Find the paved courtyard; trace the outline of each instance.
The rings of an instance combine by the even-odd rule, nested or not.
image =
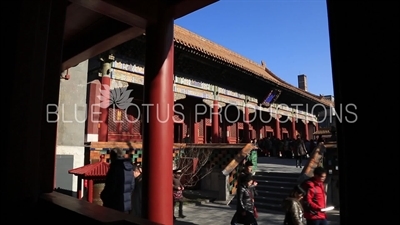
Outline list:
[[[229,225],[232,217],[235,213],[235,209],[231,208],[230,206],[212,203],[205,203],[207,204],[197,205],[198,206],[192,205],[184,206],[184,213],[187,217],[183,219],[178,218],[174,225]],[[284,217],[283,213],[277,212],[259,212],[258,224],[263,225],[282,225]],[[333,211],[329,216],[329,225],[339,225],[339,215],[338,211]],[[175,214],[178,215],[178,213]]]
[[[178,218],[174,225],[226,225],[230,224],[231,219],[235,212],[234,206],[228,206],[223,204],[209,203],[198,205],[184,205],[184,213],[187,217],[183,219]],[[258,161],[258,170],[261,171],[275,172],[290,173],[300,173],[301,169],[295,167],[295,163],[294,159],[282,159],[271,157],[260,157]],[[258,224],[263,225],[282,225],[284,217],[283,212],[265,211],[267,212],[259,212]],[[340,216],[338,210],[334,210],[328,213],[329,225],[340,225],[339,220]],[[303,163],[305,166],[306,160]],[[178,215],[177,211],[175,215]]]

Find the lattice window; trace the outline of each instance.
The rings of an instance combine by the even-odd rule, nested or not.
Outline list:
[[[184,123],[183,126],[183,133],[185,136],[188,132],[188,128],[187,124]]]
[[[135,121],[132,124],[132,132],[135,133],[141,133],[141,129],[142,119],[144,117],[137,119],[137,118],[136,116],[133,120]]]
[[[130,124],[129,120],[131,120],[130,115],[127,114],[125,110],[121,110],[122,112],[121,111],[122,117],[122,122],[123,120],[121,130],[123,133],[130,133]]]
[[[129,118],[130,118],[129,125],[130,133],[133,134],[141,133],[141,125],[142,121],[140,117],[141,113],[139,110],[134,107],[130,107],[128,110]]]
[[[198,136],[201,136],[201,138],[204,134],[204,119],[201,119],[199,122],[199,132]]]
[[[182,122],[182,118],[178,115],[174,115],[174,122]]]
[[[111,108],[109,108],[108,111],[108,132],[111,133],[117,133],[117,127],[116,120],[114,119],[116,114],[115,109]]]

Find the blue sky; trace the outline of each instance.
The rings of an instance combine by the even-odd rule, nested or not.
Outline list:
[[[332,76],[327,13],[325,0],[222,0],[206,7],[175,21],[176,24],[183,27],[258,63],[264,60],[268,68],[278,76],[292,85],[297,86],[297,74],[306,74],[308,81],[308,91],[316,94],[333,95]]]

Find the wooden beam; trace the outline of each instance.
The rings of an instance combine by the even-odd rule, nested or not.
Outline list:
[[[140,142],[131,142],[127,141],[129,142],[91,142],[90,144],[90,148],[99,149],[106,148],[110,148],[110,149],[114,148],[131,149],[142,149],[142,143]],[[175,143],[174,146],[174,148],[180,148],[185,147],[185,144]]]
[[[158,225],[162,225],[138,217],[134,217],[128,214],[111,209],[95,204],[80,200],[71,196],[56,192],[48,193],[40,195],[40,203],[44,203],[45,208],[51,209],[52,213],[62,217],[65,224],[71,223],[72,224],[79,215],[80,221],[84,221],[88,224],[135,224]],[[40,221],[45,221],[44,224],[46,224],[54,218],[48,217],[49,218],[44,218]],[[70,216],[64,216],[67,211]]]
[[[222,143],[218,143],[196,144],[188,144],[174,143],[174,148],[199,148],[204,149],[208,148],[217,149],[224,149],[228,148],[231,149],[233,148],[240,149],[244,148],[247,144],[247,143],[232,144]],[[131,149],[142,149],[142,143],[140,142],[90,142],[92,143],[88,144],[92,149],[114,148]]]
[[[86,8],[101,14],[122,22],[132,26],[136,26],[145,29],[147,24],[155,21],[154,17],[152,7],[151,3],[156,2],[153,0],[147,1],[129,0],[131,1],[119,0],[69,0],[72,2]]]
[[[147,23],[151,23],[156,21],[158,15],[157,14],[157,10],[154,10],[158,8],[160,4],[160,0],[144,0],[146,1],[140,0],[102,0],[105,2],[113,5],[116,7],[124,9],[127,12],[145,19]],[[165,1],[166,0],[161,0],[161,2]],[[171,1],[169,0],[166,2]],[[87,0],[82,0],[85,1]]]
[[[174,19],[177,19],[195,11],[218,1],[218,0],[178,0],[171,1],[159,0],[145,0],[147,1],[139,0],[69,0],[72,2],[109,17],[133,26],[137,26],[145,29],[147,24],[155,22],[157,20],[158,10],[162,5],[168,7],[164,10],[173,10]]]
[[[86,29],[72,40],[64,44],[64,48],[62,70],[67,69],[76,65],[83,61],[93,57],[103,52],[121,44],[143,34],[144,30],[140,28],[136,27],[132,27],[126,24],[114,20],[106,17],[103,21],[99,22],[91,27]]]

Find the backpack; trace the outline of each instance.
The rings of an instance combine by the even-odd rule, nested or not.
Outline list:
[[[317,214],[317,212],[311,209],[310,204],[307,200],[307,199],[305,195],[304,197],[301,201],[303,208],[304,212],[307,212],[313,214]],[[306,192],[306,195],[309,191],[309,188],[306,187],[309,186],[305,184],[313,178],[308,178],[310,179],[307,179],[300,184],[301,188]],[[316,190],[315,185],[313,189],[314,193],[314,199],[311,200],[316,202],[315,196]]]

